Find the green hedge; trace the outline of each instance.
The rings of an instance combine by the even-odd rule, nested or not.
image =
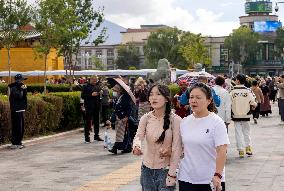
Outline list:
[[[81,85],[78,86],[72,85],[70,89],[70,85],[66,84],[47,84],[47,91],[50,92],[64,92],[77,91],[81,91]],[[27,87],[27,91],[33,93],[42,93],[44,90],[44,85],[42,84],[28,84]],[[0,84],[0,94],[7,94],[7,84]]]
[[[68,130],[80,127],[81,120],[80,105],[80,92],[68,92],[64,93],[58,93],[43,95],[39,94],[33,95],[28,95],[28,107],[25,113],[25,137],[31,137],[49,134],[47,133],[58,132]],[[10,108],[9,104],[8,97],[0,94],[0,143],[7,142],[9,141],[11,134],[11,129]]]
[[[60,92],[56,93],[51,93],[51,95],[59,96],[59,97],[63,98],[63,118],[60,122],[60,129],[63,130],[68,130],[76,128],[80,125],[82,117],[80,109],[80,97],[81,93],[79,92]]]

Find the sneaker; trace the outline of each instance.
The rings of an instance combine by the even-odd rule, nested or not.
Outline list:
[[[98,136],[96,136],[95,135],[94,140],[101,141],[105,141]]]
[[[83,142],[86,144],[90,144],[92,142],[88,141]]]
[[[22,149],[26,146],[22,145],[17,145],[18,150],[19,149]]]
[[[244,151],[239,151],[239,158],[244,158]]]
[[[17,149],[19,147],[17,145],[13,145],[13,144],[8,148],[13,149]]]
[[[246,147],[246,153],[248,156],[252,156],[253,155],[252,150],[250,146]]]
[[[254,124],[257,124],[257,119],[254,119]]]

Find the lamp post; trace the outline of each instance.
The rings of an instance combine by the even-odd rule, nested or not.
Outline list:
[[[276,2],[276,4],[274,8],[276,13],[277,11],[278,13],[279,8],[278,4],[283,4],[284,2]]]
[[[90,56],[88,52],[84,53],[82,53],[82,56],[85,70],[86,69],[88,69],[89,62],[89,58]],[[82,63],[81,64],[82,66]]]

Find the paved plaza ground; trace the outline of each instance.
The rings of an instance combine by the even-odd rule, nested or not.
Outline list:
[[[26,144],[26,148],[19,150],[10,150],[5,147],[0,147],[0,191],[41,191],[45,190],[58,191],[140,191],[139,179],[140,173],[141,158],[128,154],[113,155],[104,150],[102,142],[95,142],[88,144],[83,144],[83,133],[78,131],[68,135],[48,138],[43,141],[32,141]],[[234,126],[230,124],[229,133],[231,144],[228,151],[228,158],[226,166],[226,191],[284,191],[284,125],[279,125],[280,120],[278,115],[278,111],[275,104],[273,108],[273,115],[267,118],[260,118],[257,125],[251,123],[252,136],[254,156],[250,158],[239,159],[235,146],[234,131]],[[102,135],[104,130],[100,130]]]

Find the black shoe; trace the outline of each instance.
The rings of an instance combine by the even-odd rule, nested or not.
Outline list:
[[[98,136],[96,136],[95,135],[94,140],[101,141],[105,141]]]
[[[122,154],[127,153],[131,153],[133,151],[130,149],[125,149],[127,150],[122,150],[121,152]]]
[[[90,138],[89,137],[85,137],[85,143],[90,143]]]
[[[115,146],[113,146],[113,148],[109,150],[108,151],[114,154],[117,154],[117,150]]]

